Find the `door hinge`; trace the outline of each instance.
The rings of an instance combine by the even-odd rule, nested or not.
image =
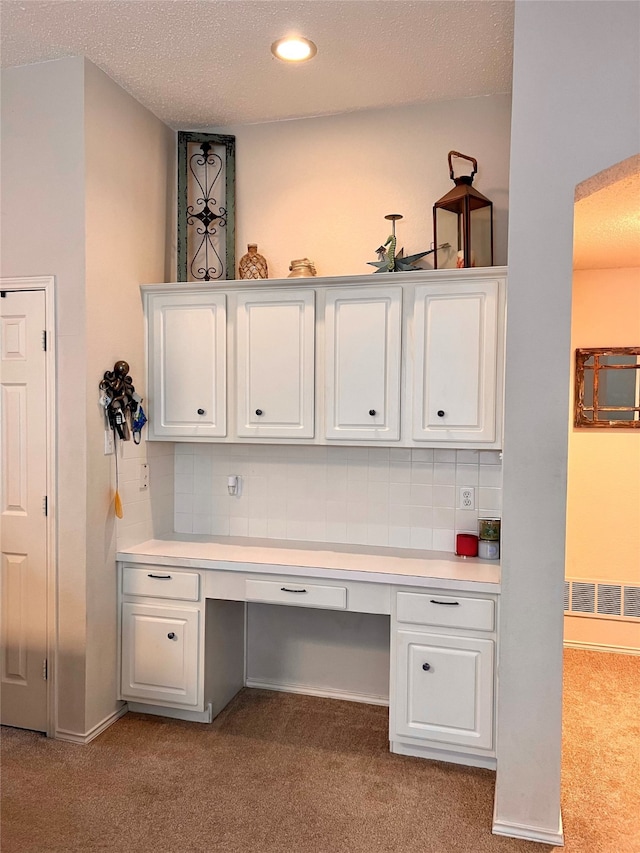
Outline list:
[[[48,496],[43,496],[43,500],[42,504],[43,514],[44,516],[48,516]]]
[[[47,334],[46,330],[42,330],[42,347],[44,351],[47,351]]]
[[[42,672],[42,676],[45,681],[48,679],[48,660],[45,658],[43,661]]]

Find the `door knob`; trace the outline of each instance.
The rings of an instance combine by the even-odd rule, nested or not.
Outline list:
[[[424,664],[423,662],[422,668],[424,671],[428,671],[431,669],[431,665],[429,663],[425,662]]]
[[[261,416],[263,414],[263,410],[259,409],[257,409],[256,408],[255,413],[257,416]]]
[[[203,415],[205,414],[205,410],[201,408],[200,407],[197,411],[198,416],[199,415]]]
[[[168,639],[173,640],[176,638],[176,634],[173,632],[169,632],[167,635]]]
[[[440,417],[444,417],[445,413],[444,410],[438,410],[437,412],[437,416]]]
[[[371,416],[375,416],[376,414],[376,410],[374,409],[370,409],[369,411],[369,415]]]

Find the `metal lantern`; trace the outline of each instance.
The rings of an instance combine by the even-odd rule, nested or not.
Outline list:
[[[435,204],[433,209],[434,229],[434,246],[439,247],[434,253],[434,268],[446,269],[493,266],[493,203],[473,187],[473,178],[477,171],[477,160],[455,151],[449,151],[448,158],[450,176],[456,186]],[[470,161],[474,165],[470,175],[455,177],[452,164],[452,156]]]

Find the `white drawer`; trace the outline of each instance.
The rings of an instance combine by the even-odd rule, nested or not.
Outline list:
[[[495,623],[495,608],[493,600],[448,594],[430,593],[417,593],[397,592],[397,621],[418,624],[488,631],[493,631]]]
[[[125,566],[123,570],[123,595],[149,596],[150,597],[195,601],[199,601],[199,574],[192,572],[184,572],[169,568],[154,566],[135,567]]]
[[[245,586],[246,601],[250,601],[308,607],[335,609],[346,609],[347,603],[347,592],[346,587],[312,584],[308,584],[304,582],[292,582],[285,579],[277,581],[268,581],[247,579]]]

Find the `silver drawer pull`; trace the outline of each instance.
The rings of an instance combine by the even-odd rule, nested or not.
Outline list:
[[[456,601],[440,601],[432,599],[431,598],[430,603],[431,603],[439,605],[450,606],[459,606],[460,602]]]
[[[155,579],[168,580],[172,579],[172,575],[157,575],[152,573],[148,573],[148,577],[151,578]]]
[[[280,591],[295,593],[307,593],[307,589],[291,589],[286,587],[282,587]]]

